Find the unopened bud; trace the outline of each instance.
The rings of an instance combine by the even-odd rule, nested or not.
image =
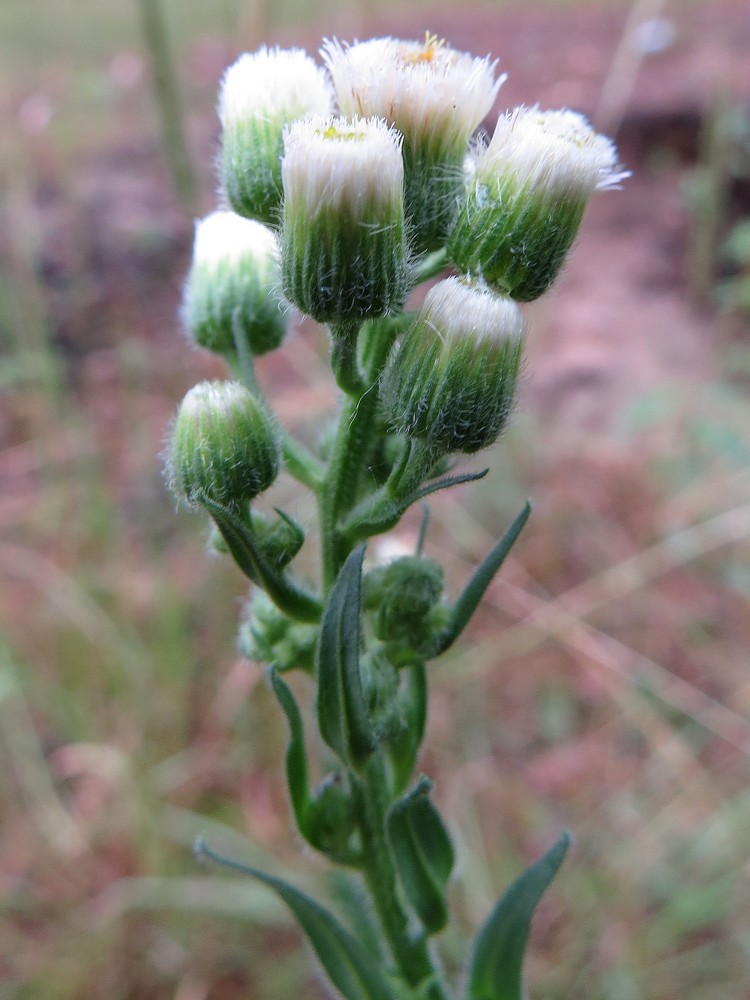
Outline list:
[[[543,111],[521,107],[500,119],[489,146],[478,155],[466,199],[448,243],[451,258],[462,271],[483,279],[519,301],[530,301],[545,292],[556,278],[575,237],[586,205],[595,191],[614,187],[629,174],[618,170],[616,149],[610,140],[594,131],[583,116],[571,111]]]
[[[191,506],[207,500],[239,510],[272,484],[279,471],[280,454],[275,428],[269,415],[251,392],[238,382],[201,382],[188,392],[179,409],[174,425],[169,462],[172,484],[177,495],[185,498]]]
[[[197,222],[192,263],[185,286],[182,314],[188,334],[199,346],[223,354],[233,352],[240,337],[252,355],[262,354],[279,346],[286,330],[286,305],[281,294],[277,243],[273,232],[259,222],[242,218],[232,212],[218,211]]]
[[[237,214],[277,224],[282,194],[280,161],[283,150],[283,132],[287,123],[311,114],[328,114],[332,106],[331,88],[324,71],[301,49],[281,50],[262,47],[259,51],[241,56],[227,71],[222,82],[219,101],[219,114],[223,128],[221,162],[221,182],[228,202]]]
[[[441,566],[433,560],[414,556],[406,556],[370,571],[364,579],[364,606],[372,609],[374,614],[373,625],[376,637],[384,642],[394,643],[399,647],[427,655],[433,647],[435,638],[433,623],[433,612],[440,601],[443,589],[443,571]]]
[[[320,118],[293,123],[287,132],[282,167],[284,198],[282,241],[282,272],[285,295],[300,309],[318,321],[337,323],[384,315],[401,307],[410,288],[403,206],[403,172],[400,135],[379,119]]]
[[[430,290],[413,325],[392,357],[384,374],[381,388],[384,413],[393,428],[404,435],[423,440],[435,454],[456,452],[473,453],[492,444],[505,426],[514,403],[522,354],[525,323],[515,303],[476,283],[453,277],[440,282]]]

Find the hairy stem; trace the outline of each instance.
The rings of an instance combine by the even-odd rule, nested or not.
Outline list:
[[[368,763],[363,778],[359,781],[360,795],[360,825],[362,837],[365,881],[386,940],[399,972],[406,983],[413,988],[429,983],[429,996],[434,1000],[447,1000],[429,952],[425,935],[421,932],[414,933],[409,926],[409,918],[403,907],[399,896],[396,871],[385,831],[386,814],[391,803],[391,795],[383,758],[377,754]]]
[[[319,501],[323,571],[323,593],[328,592],[353,545],[341,530],[342,522],[357,501],[362,471],[370,454],[378,403],[377,381],[399,328],[384,321],[370,325],[364,349],[368,381],[362,383],[363,391],[358,396],[347,395],[341,406],[336,434],[326,476],[319,494]],[[347,352],[347,367],[357,370],[356,349]]]

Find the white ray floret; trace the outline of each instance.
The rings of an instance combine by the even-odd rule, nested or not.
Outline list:
[[[282,175],[285,198],[305,207],[313,215],[318,208],[330,207],[335,210],[344,207],[360,209],[366,216],[375,211],[374,222],[379,207],[389,209],[402,198],[403,168],[400,134],[380,118],[361,118],[325,117],[293,122],[286,131]]]
[[[426,35],[424,42],[404,41],[387,37],[345,46],[336,40],[325,40],[322,55],[332,77],[341,113],[347,115],[380,116],[393,123],[404,135],[408,143],[434,138],[448,146],[464,144],[491,109],[505,76],[495,79],[496,61],[476,57],[452,49],[434,36]]]
[[[554,197],[566,195],[587,200],[595,191],[616,187],[630,174],[618,168],[616,147],[610,139],[595,132],[584,116],[569,110],[542,111],[537,108],[521,107],[500,118],[488,147],[476,163],[479,176],[490,174],[504,176],[512,171],[520,182],[539,194]]]
[[[477,346],[494,341],[517,341],[523,339],[526,328],[524,319],[516,303],[508,297],[499,295],[487,287],[475,282],[471,283],[459,277],[453,276],[436,283],[427,294],[419,317],[442,338],[448,337],[458,340],[470,340]]]
[[[282,119],[286,121],[311,114],[327,114],[333,109],[333,95],[330,83],[323,69],[302,49],[269,49],[264,46],[254,53],[243,54],[226,72],[221,85],[218,110],[223,127],[248,118]]]
[[[193,254],[194,264],[210,266],[226,261],[237,261],[250,256],[260,264],[278,258],[278,246],[274,233],[266,226],[256,221],[243,218],[230,211],[216,211],[196,222]]]

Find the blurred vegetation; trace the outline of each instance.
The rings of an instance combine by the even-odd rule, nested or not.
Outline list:
[[[176,403],[188,386],[217,372],[215,361],[184,349],[175,319],[192,236],[190,222],[167,187],[135,5],[72,0],[67,6],[6,0],[0,8],[0,176],[0,630],[0,795],[2,799],[0,993],[9,1000],[116,1000],[323,997],[287,916],[261,888],[199,870],[190,853],[196,833],[270,871],[284,869],[303,887],[326,872],[298,849],[278,773],[287,733],[258,666],[237,659],[232,646],[244,583],[222,560],[208,557],[194,517],[175,508],[162,483],[159,454]],[[575,854],[539,912],[528,971],[541,999],[720,1000],[750,993],[750,908],[747,889],[750,600],[749,354],[747,340],[725,344],[718,377],[692,396],[666,388],[634,402],[604,441],[540,425],[532,412],[520,415],[481,486],[436,502],[431,539],[455,591],[529,492],[538,505],[518,555],[493,591],[469,641],[437,666],[425,765],[456,838],[460,860],[453,901],[458,920],[441,942],[448,966],[458,965],[467,940],[503,886],[565,826],[576,832]],[[168,1],[164,6],[195,163],[211,162],[216,68],[283,20],[343,17],[339,4]],[[260,366],[260,379],[276,387],[277,410],[304,434],[321,421],[333,398],[319,340],[311,333]],[[274,499],[304,522],[312,517],[283,480]],[[209,204],[214,180],[205,170],[201,196]],[[338,883],[340,906],[355,905]]]

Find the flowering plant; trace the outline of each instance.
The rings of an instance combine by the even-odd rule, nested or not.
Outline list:
[[[442,567],[423,553],[427,514],[415,552],[382,566],[365,561],[367,541],[395,526],[408,508],[436,492],[485,475],[452,471],[455,456],[475,453],[495,443],[510,417],[516,395],[527,325],[517,304],[544,293],[557,276],[591,195],[621,181],[614,146],[574,112],[519,109],[501,118],[488,144],[475,134],[502,86],[495,63],[455,51],[429,34],[422,43],[383,38],[349,46],[327,41],[321,69],[302,51],[263,50],[240,58],[224,77],[220,98],[222,191],[229,207],[199,222],[182,311],[187,331],[196,343],[225,357],[234,379],[194,386],[179,409],[169,450],[170,477],[177,495],[211,516],[216,548],[232,557],[253,584],[239,638],[242,653],[268,663],[270,683],[289,728],[286,773],[294,822],[306,843],[360,880],[371,901],[377,934],[346,929],[330,911],[283,879],[220,856],[203,841],[198,852],[254,877],[273,889],[297,917],[333,987],[347,1000],[445,1000],[455,994],[440,966],[432,941],[448,921],[447,888],[454,864],[454,849],[425,775],[414,779],[427,713],[427,662],[445,652],[461,634],[530,515],[527,504],[454,601],[445,596]],[[281,345],[292,307],[329,327],[331,369],[342,394],[334,434],[318,451],[309,450],[280,425],[257,384],[252,358]],[[533,910],[564,859],[569,840],[566,833],[510,886],[482,925],[467,963],[463,995],[469,1000],[521,1000],[522,962]],[[255,504],[283,469],[316,495],[319,513],[320,581],[315,585],[294,573],[294,560],[306,540],[304,530],[283,510],[270,515]],[[305,670],[315,682],[314,714],[323,745],[322,782],[312,790],[302,712],[284,676],[289,670]],[[440,276],[416,312],[403,309],[413,287]]]

